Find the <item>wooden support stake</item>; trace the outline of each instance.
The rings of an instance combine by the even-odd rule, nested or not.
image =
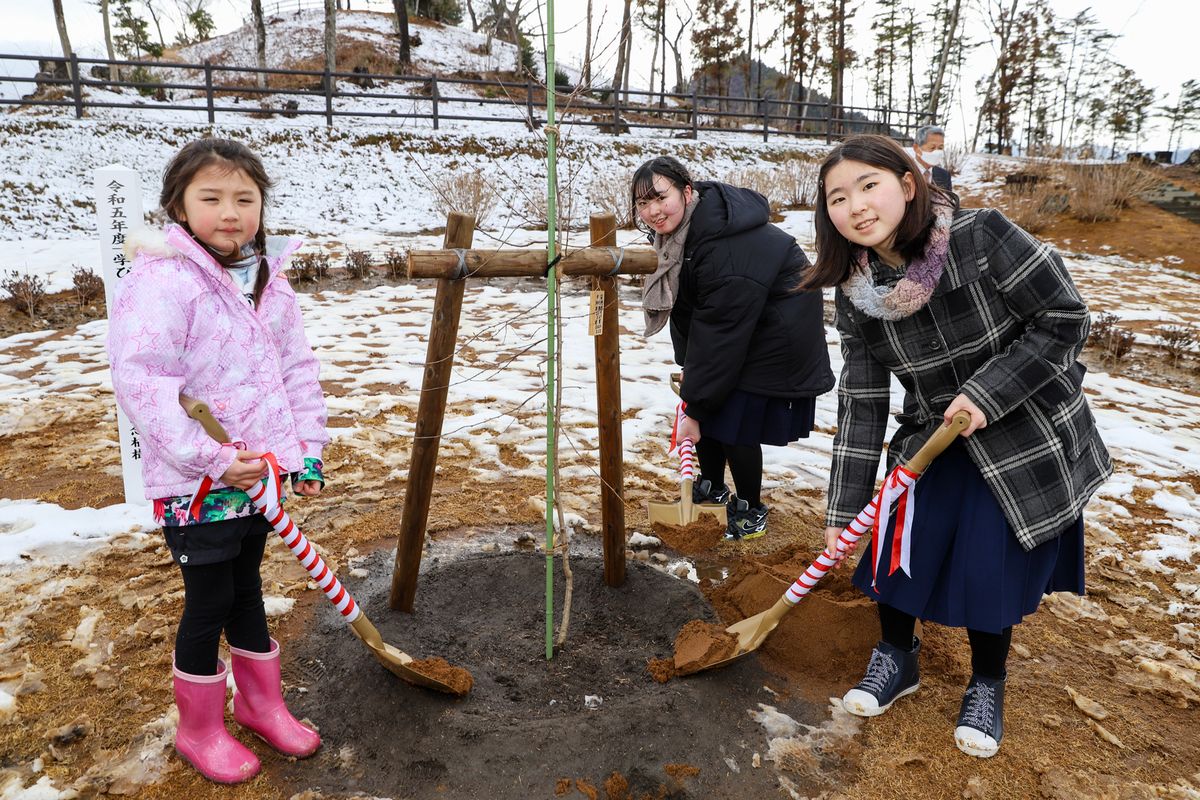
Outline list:
[[[445,411],[465,285],[464,278],[440,278],[438,283],[411,456],[389,603],[392,609],[411,613],[413,608]],[[453,212],[448,217],[444,243],[445,249],[468,249],[472,245],[475,220],[469,215]]]
[[[604,294],[604,305],[602,331],[594,340],[596,367],[598,426],[600,449],[602,536],[605,583],[611,587],[622,586],[625,580],[625,532],[623,482],[622,412],[620,386],[619,327],[618,313],[619,304],[616,277],[606,275],[596,279]],[[612,214],[590,216],[591,246],[596,247],[616,247],[616,221]]]

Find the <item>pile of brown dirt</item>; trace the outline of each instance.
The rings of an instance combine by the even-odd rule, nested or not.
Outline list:
[[[429,658],[411,661],[408,667],[426,677],[443,684],[449,688],[449,693],[460,697],[468,694],[473,684],[473,677],[469,671],[452,665],[440,658]]]
[[[721,543],[724,529],[713,515],[705,514],[695,521],[683,526],[677,526],[659,523],[652,524],[653,533],[671,548],[682,554],[696,554],[712,550]]]
[[[848,567],[829,572],[817,586],[786,615],[757,651],[768,666],[798,677],[792,686],[811,701],[820,702],[831,696],[839,696],[857,681],[878,638],[879,626],[875,605],[850,583]],[[719,615],[731,623],[764,611],[772,606],[812,561],[806,556],[798,556],[789,550],[782,550],[762,561],[777,563],[744,562],[724,582],[710,589],[709,598]]]
[[[687,675],[731,657],[737,649],[737,637],[727,633],[723,626],[706,623],[700,620],[691,620],[681,629],[675,640],[674,666],[678,674]]]

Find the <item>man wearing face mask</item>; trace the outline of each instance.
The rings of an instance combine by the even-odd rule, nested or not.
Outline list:
[[[918,128],[914,136],[913,151],[916,160],[926,181],[948,191],[952,190],[951,174],[943,167],[945,136],[944,129],[938,126],[929,125]]]

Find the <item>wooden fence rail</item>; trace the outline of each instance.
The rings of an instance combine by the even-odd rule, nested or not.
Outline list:
[[[31,61],[52,68],[33,77],[14,76],[5,80],[15,84],[34,84],[34,92],[21,98],[0,98],[0,105],[72,108],[79,119],[90,109],[169,110],[202,113],[211,125],[219,115],[323,116],[330,127],[337,118],[429,119],[435,131],[446,121],[517,123],[537,128],[545,123],[546,88],[536,81],[290,69],[262,69],[206,63],[190,64],[173,62],[0,54],[0,60]],[[680,93],[563,87],[555,93],[563,124],[595,126],[614,135],[636,128],[677,132],[678,136],[696,138],[701,131],[735,132],[760,131],[764,142],[775,136],[824,138],[827,142],[855,133],[882,133],[907,140],[918,126],[931,121],[927,114],[903,110],[860,106],[836,106],[830,102],[794,101],[771,97],[741,98],[701,94],[696,90]],[[502,117],[463,113],[453,103],[468,103],[473,106],[502,105],[522,109],[522,114]],[[85,94],[85,90],[123,91],[129,89],[155,100],[102,99]],[[361,101],[409,101],[413,106],[403,110],[365,107]],[[477,87],[483,94],[446,94],[447,87]],[[276,86],[258,86],[258,75],[276,78]],[[180,80],[165,80],[162,72],[184,73]],[[197,104],[184,104],[184,99],[203,100]],[[301,100],[322,101],[305,107]],[[191,93],[185,98],[175,97],[176,92]],[[66,90],[55,97],[54,88]],[[259,101],[242,104],[241,98]]]

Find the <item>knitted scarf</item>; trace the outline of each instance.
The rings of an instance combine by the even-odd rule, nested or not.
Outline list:
[[[943,273],[949,257],[950,227],[955,209],[950,205],[935,201],[933,205],[934,221],[927,243],[921,255],[909,262],[903,278],[892,287],[876,287],[872,280],[867,249],[857,248],[854,254],[854,263],[849,276],[840,287],[852,304],[865,314],[875,318],[893,321],[905,318],[922,308],[930,299]]]
[[[644,336],[648,337],[662,329],[666,324],[677,295],[684,248],[694,211],[700,199],[699,192],[693,191],[692,199],[685,208],[682,220],[675,230],[666,235],[655,234],[653,243],[658,259],[658,267],[646,280],[643,286],[643,308],[646,325]]]

